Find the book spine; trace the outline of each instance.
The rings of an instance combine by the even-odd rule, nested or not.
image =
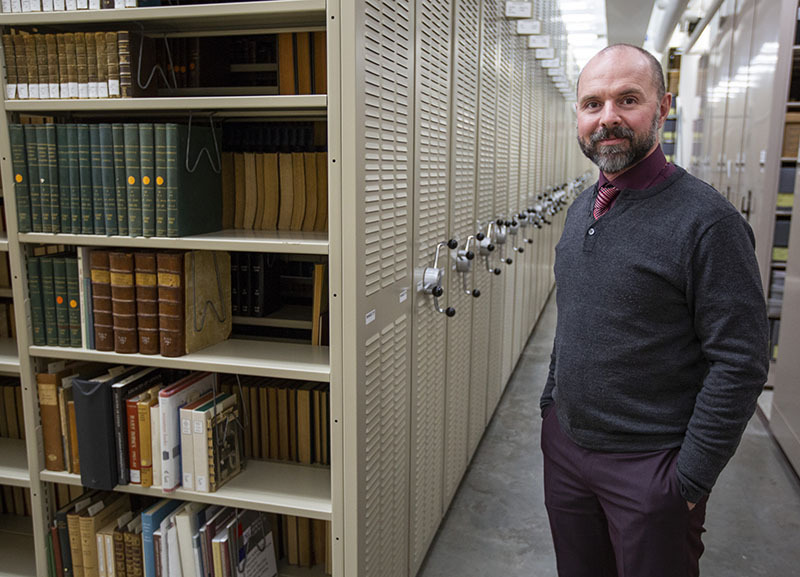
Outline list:
[[[74,38],[76,49],[76,67],[77,85],[78,93],[77,98],[84,99],[89,98],[89,77],[87,51],[86,34],[82,32],[74,32]]]
[[[120,88],[119,49],[118,44],[118,32],[111,31],[105,33],[106,53],[108,68],[108,95],[112,98],[117,98],[121,97]]]
[[[140,442],[138,412],[138,407],[135,399],[131,398],[126,401],[126,423],[127,423],[129,479],[131,484],[141,485],[140,450]]]
[[[6,99],[17,99],[17,81],[16,62],[14,54],[14,48],[12,36],[8,33],[3,33],[2,38],[5,64],[7,77]],[[3,12],[10,12],[10,1],[7,7],[4,0]]]
[[[69,91],[67,53],[66,34],[60,33],[55,35],[56,39],[56,44],[59,82],[58,93],[58,97],[62,99],[70,99]]]
[[[101,123],[99,126],[100,148],[101,175],[104,221],[104,226],[106,235],[115,235],[119,233],[118,228],[118,222],[116,202],[116,190],[113,143],[112,125],[107,123]]]
[[[184,321],[185,317],[184,302],[184,268],[183,264],[184,254],[180,252],[158,252],[157,257],[157,271],[159,314],[160,353],[164,356],[171,357],[182,356],[185,352]]]
[[[96,46],[96,38],[94,32],[85,32],[85,37],[87,64],[88,94],[88,98],[93,99],[98,98],[98,90],[97,86],[98,80],[97,55]]]
[[[81,192],[79,154],[78,143],[78,126],[75,124],[67,124],[66,129],[67,136],[66,143],[66,159],[68,171],[67,188],[69,200],[69,212],[70,216],[69,227],[63,230],[76,234],[81,233]]]
[[[137,317],[136,312],[136,299],[134,279],[134,254],[129,252],[109,252],[109,265],[113,319],[114,349],[116,353],[138,353]]]
[[[58,174],[55,125],[51,124],[37,125],[37,135],[39,148],[40,174],[42,178],[42,201],[43,223],[46,230],[49,225],[49,232],[60,232],[60,212],[58,190]]]
[[[179,148],[179,142],[178,125],[171,123],[165,125],[166,159],[166,188],[167,236],[172,237],[178,237],[178,217],[177,210],[179,178],[179,173],[180,169],[178,164]]]
[[[243,253],[237,252],[230,252],[231,260],[231,307],[232,315],[236,316],[240,314],[239,297],[239,260]]]
[[[49,256],[40,257],[41,274],[42,300],[44,308],[45,328],[45,333],[46,341],[48,346],[58,346],[58,335],[56,311],[54,275],[53,264],[53,258]]]
[[[90,130],[88,124],[78,124],[78,161],[80,181],[80,190],[79,194],[80,200],[81,229],[81,233],[86,234],[94,234],[93,192],[91,154]]]
[[[31,208],[32,232],[43,232],[42,217],[41,183],[39,175],[39,168],[36,126],[27,123],[23,128],[25,139],[25,150],[29,179],[29,188]]]
[[[167,236],[167,148],[166,125],[162,123],[154,123],[155,186],[155,236]]]
[[[34,129],[36,146],[36,152],[40,187],[39,190],[43,232],[53,232],[52,221],[52,202],[50,194],[50,174],[48,158],[48,152],[47,133],[45,125],[35,125]]]
[[[250,263],[250,287],[251,316],[256,317],[263,317],[265,313],[265,272],[264,267],[265,257],[264,253],[252,253],[249,255]]]
[[[135,262],[136,308],[137,313],[139,345],[139,353],[144,354],[159,354],[159,311],[156,255],[152,252],[138,252],[134,254]]]
[[[91,250],[90,255],[90,273],[92,293],[92,302],[95,346],[97,351],[114,351],[113,318],[109,263],[109,252],[100,250]]]
[[[31,203],[24,130],[21,124],[10,124],[9,129],[9,134],[15,195],[17,204],[18,226],[19,232],[32,232]]]
[[[45,34],[46,51],[48,64],[48,73],[49,97],[52,99],[58,99],[60,94],[59,75],[59,56],[55,34]]]
[[[132,97],[132,73],[130,43],[130,33],[127,31],[117,31],[118,43],[118,56],[120,80],[120,93],[121,97],[126,98]]]
[[[124,126],[120,123],[113,123],[112,128],[113,159],[115,194],[117,221],[117,230],[120,235],[128,235],[129,230],[126,173],[124,139]]]
[[[288,32],[278,34],[278,62],[279,84],[279,93],[282,95],[292,95],[297,93],[296,86],[295,68],[294,41],[293,34]]]
[[[36,61],[35,67],[38,76],[37,83],[38,99],[49,99],[49,76],[46,44],[44,34],[33,34],[35,47]]]
[[[109,74],[108,59],[106,52],[107,47],[106,40],[106,32],[95,32],[95,40],[97,64],[97,89],[99,98],[109,98],[108,85],[108,78]]]
[[[71,232],[71,209],[70,186],[69,144],[68,131],[68,125],[60,124],[55,127],[56,131],[58,178],[58,194],[60,206],[60,231],[66,233]]]
[[[65,466],[61,435],[60,416],[58,406],[58,388],[57,384],[38,382],[38,393],[43,445],[45,457],[45,469],[53,471],[65,471]]]
[[[149,398],[148,399],[137,402],[137,410],[139,441],[140,469],[141,487],[149,487],[153,485],[153,471],[152,464],[153,458],[151,442],[151,429],[150,408],[151,404]]]
[[[29,92],[27,70],[27,55],[25,41],[25,37],[19,33],[13,36],[14,49],[17,77],[17,94],[20,99],[29,99]]]
[[[75,404],[74,400],[69,400],[67,403],[67,410],[71,451],[71,472],[74,474],[80,474],[81,470],[80,463],[80,457],[78,440]]]
[[[124,123],[124,143],[128,208],[128,227],[129,235],[135,237],[142,235],[142,193],[140,181],[139,134],[138,124]]]
[[[239,293],[238,298],[240,315],[245,316],[252,316],[251,307],[251,293],[250,289],[252,280],[250,273],[250,267],[251,253],[241,253],[239,256]]]
[[[139,128],[139,150],[142,203],[142,233],[146,238],[156,235],[155,190],[154,126],[150,123],[140,123]]]
[[[74,347],[81,347],[81,313],[79,291],[79,279],[77,257],[70,257],[66,259],[68,311],[69,341],[69,346]]]
[[[78,98],[79,94],[78,72],[77,55],[77,43],[75,33],[64,33],[64,38],[66,50],[66,64],[68,92],[68,98],[73,99]]]
[[[94,234],[105,234],[105,209],[103,179],[102,168],[102,154],[100,138],[100,128],[98,124],[89,124],[90,148],[90,160],[92,180],[92,194],[93,220]]]
[[[65,257],[61,256],[53,257],[53,278],[54,286],[57,335],[57,341],[59,346],[70,346],[69,319],[69,310],[67,288],[66,264]]]

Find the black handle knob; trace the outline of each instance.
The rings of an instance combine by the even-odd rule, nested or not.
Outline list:
[[[521,221],[522,220],[526,219],[526,215],[524,213],[520,212],[519,214],[518,212],[517,219],[518,217]]]
[[[500,268],[495,268],[493,271],[495,275],[500,275],[502,271]]]
[[[448,248],[451,249],[455,249],[458,247],[458,243],[457,240],[453,239],[450,239],[447,244]]]
[[[468,260],[473,260],[475,255],[474,254],[472,251],[467,251],[465,255],[465,256],[467,259]]]
[[[518,246],[517,251],[520,253],[524,253],[524,247],[519,247]]]
[[[527,243],[532,244],[533,242],[533,240],[528,238],[526,238],[523,240]]]
[[[491,252],[492,251],[494,251],[495,247],[493,244],[489,244],[487,247],[487,250]]]
[[[448,317],[452,317],[456,314],[456,310],[452,307],[448,307],[445,311],[445,313]]]
[[[507,226],[508,227],[512,225],[512,221],[507,220],[504,222],[505,226]],[[515,222],[514,224],[516,224]]]
[[[472,291],[472,295],[475,299],[476,298],[480,297],[481,293],[479,289],[475,289]]]
[[[511,222],[511,226],[515,226],[514,227],[518,226],[518,222],[516,220],[512,220]]]
[[[496,223],[498,226],[502,226],[504,223],[503,219],[497,219]]]
[[[507,265],[511,265],[513,262],[514,261],[510,258],[506,258],[505,261]]]
[[[482,233],[480,232],[476,234],[475,237],[478,241],[482,241],[485,237],[486,236]]]
[[[436,297],[441,297],[443,293],[443,290],[441,286],[435,286],[432,291],[432,295]]]

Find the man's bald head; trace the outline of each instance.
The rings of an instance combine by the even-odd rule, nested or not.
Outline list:
[[[649,52],[640,47],[629,44],[621,43],[608,46],[597,53],[587,64],[584,69],[595,59],[602,56],[611,56],[613,52],[626,50],[631,50],[640,54],[646,61],[650,67],[653,85],[656,90],[658,99],[661,100],[666,92],[665,82],[662,67],[658,60]],[[580,78],[583,72],[582,70],[578,78],[577,88],[579,91],[580,82]]]

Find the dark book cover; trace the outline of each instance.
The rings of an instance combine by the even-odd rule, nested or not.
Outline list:
[[[118,227],[114,158],[112,124],[102,123],[99,126],[101,173],[101,177],[105,234],[108,235],[115,235],[119,234]]]
[[[27,261],[28,281],[28,287],[31,315],[32,326],[33,344],[37,346],[43,346],[47,344],[46,339],[46,332],[42,292],[41,269],[40,259],[37,257],[29,257]]]
[[[81,207],[80,184],[80,171],[78,141],[78,125],[74,124],[67,125],[66,143],[62,144],[59,139],[59,146],[65,146],[68,177],[67,184],[70,211],[70,217],[69,228],[62,230],[77,234],[81,233]]]
[[[125,156],[124,139],[124,129],[122,123],[113,123],[112,128],[113,162],[117,223],[118,235],[128,235],[128,207]]]
[[[134,254],[130,252],[115,252],[109,252],[109,267],[111,291],[114,344],[114,352],[126,354],[138,352],[137,316],[136,311],[136,296],[134,278]]]
[[[47,188],[50,201],[50,213],[51,231],[55,233],[61,232],[61,211],[60,207],[61,201],[59,193],[59,175],[57,145],[57,137],[56,126],[53,124],[47,124],[43,126],[45,139],[47,170],[48,179]]]
[[[93,189],[90,138],[90,130],[88,124],[78,124],[78,161],[80,181],[80,196],[81,234],[94,234]]]
[[[64,256],[55,256],[52,258],[53,268],[54,296],[56,318],[57,340],[59,346],[70,346],[69,319],[68,297],[67,290],[67,282],[66,261]]]
[[[156,252],[138,252],[134,254],[135,264],[136,305],[139,345],[139,353],[144,354],[159,354],[159,321]]]
[[[153,123],[139,123],[139,152],[142,205],[142,234],[146,237],[153,237],[156,233],[155,182],[155,153],[154,132]]]
[[[41,185],[39,177],[39,164],[35,125],[26,124],[23,128],[25,139],[25,151],[27,162],[29,189],[31,208],[32,232],[43,232],[42,215]]]
[[[69,335],[69,346],[74,347],[81,347],[81,313],[79,287],[80,280],[79,279],[77,258],[73,256],[66,258],[67,290],[68,319]]]
[[[100,128],[98,124],[89,124],[90,150],[90,158],[92,185],[92,209],[94,234],[106,234],[105,227],[105,207],[102,168],[102,160],[100,136]]]
[[[128,217],[128,234],[133,237],[142,236],[142,192],[140,180],[139,137],[139,125],[132,123],[123,124],[124,132],[124,143],[127,193]]]
[[[157,277],[158,287],[160,352],[162,356],[173,357],[182,356],[185,352],[185,340],[184,327],[185,315],[184,292],[184,252],[168,252],[157,252]]]
[[[71,226],[71,203],[69,150],[68,125],[64,124],[58,124],[56,128],[58,175],[58,194],[60,205],[60,231],[64,233],[68,233],[72,232]]]
[[[55,300],[55,292],[53,258],[49,256],[40,257],[42,297],[44,312],[46,341],[48,346],[58,346],[58,337],[57,322]]]
[[[14,187],[17,206],[18,226],[19,232],[32,232],[30,193],[24,130],[21,124],[10,124],[9,131]]]
[[[95,350],[106,351],[114,351],[112,304],[109,265],[109,252],[102,250],[91,250],[90,255],[90,272],[92,295],[92,315],[94,327]]]

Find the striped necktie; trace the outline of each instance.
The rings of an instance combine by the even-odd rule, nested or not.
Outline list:
[[[594,219],[597,220],[607,212],[620,192],[621,191],[609,182],[608,182],[600,187],[596,199],[593,214]]]

